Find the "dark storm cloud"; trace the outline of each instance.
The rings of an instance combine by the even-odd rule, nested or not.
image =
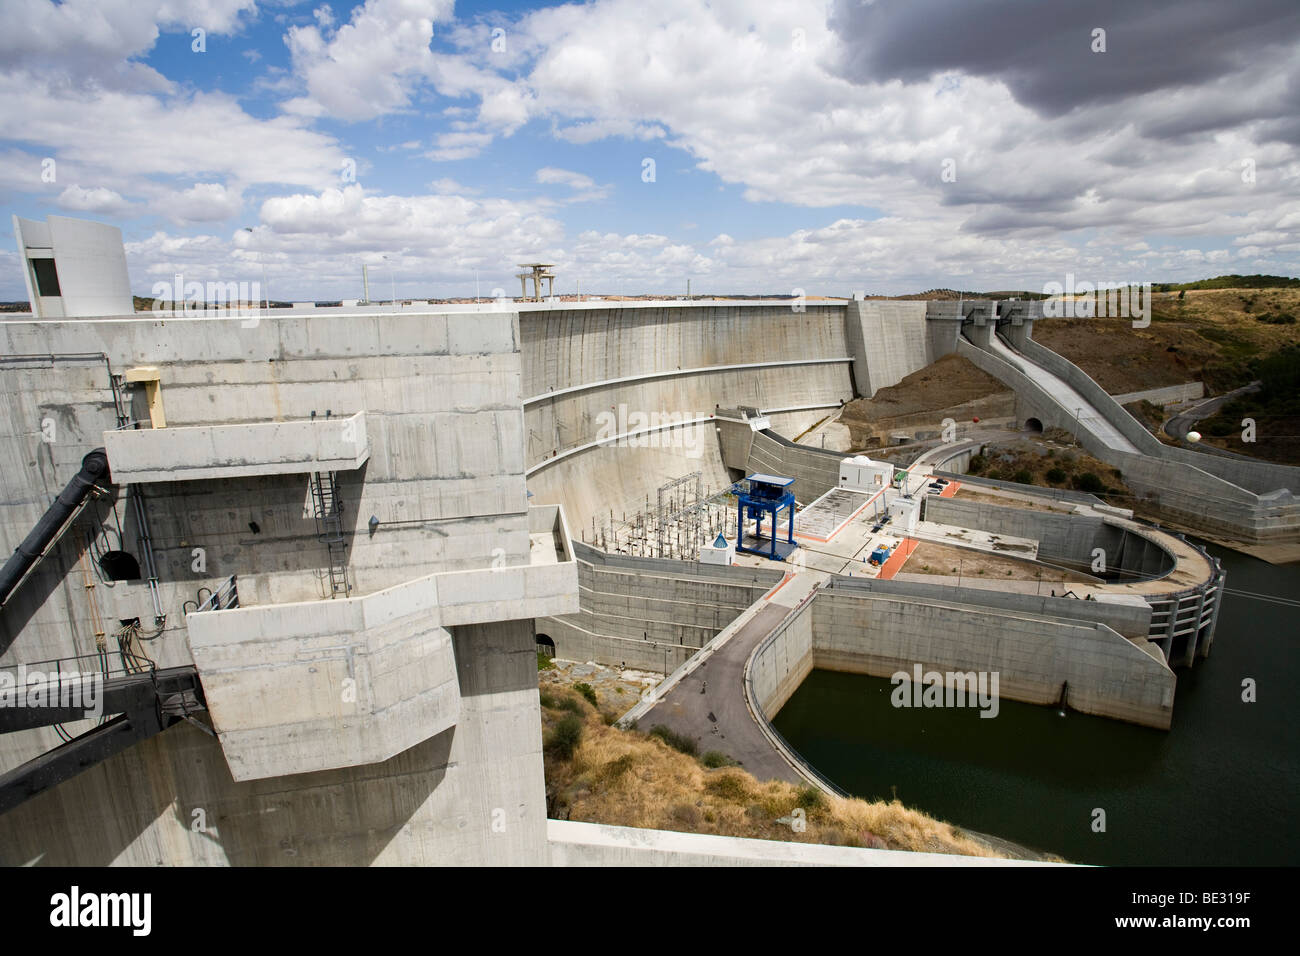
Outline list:
[[[1058,116],[1080,106],[1102,104],[1157,91],[1210,84],[1273,57],[1280,59],[1300,42],[1300,2],[1294,0],[991,0],[837,0],[829,22],[842,44],[838,72],[854,82],[922,81],[947,70],[1004,81],[1019,102],[1045,116]],[[1245,94],[1233,116],[1216,116],[1216,124],[1232,125],[1251,118],[1274,118],[1271,110],[1258,117]],[[1093,29],[1106,30],[1106,53],[1092,52]]]

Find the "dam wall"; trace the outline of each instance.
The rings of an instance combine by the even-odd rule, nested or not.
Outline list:
[[[869,398],[879,389],[895,385],[905,377],[937,360],[927,325],[927,304],[924,300],[910,301],[896,301],[855,299],[846,304],[844,321],[848,345],[854,360],[854,383],[859,394]]]
[[[691,656],[783,578],[783,572],[742,567],[709,565],[665,559],[612,555],[577,544],[580,610],[573,614],[537,619],[537,633],[553,640],[556,656],[564,659],[599,662],[668,673]]]
[[[716,424],[710,418],[719,408],[750,407],[780,413],[783,427],[813,422],[853,397],[852,357],[845,339],[844,305],[810,305],[798,312],[789,303],[706,304],[689,303],[534,309],[521,312],[522,379],[529,486],[535,501],[563,503],[577,535],[601,512],[636,513],[666,481],[699,470],[714,491],[730,483],[718,451]]]

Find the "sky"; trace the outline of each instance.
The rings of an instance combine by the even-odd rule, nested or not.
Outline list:
[[[709,294],[904,294],[937,288],[1041,290],[1047,282],[1175,282],[1229,273],[1300,275],[1300,4],[1292,0],[831,0],[611,0],[550,4],[394,0],[294,3],[283,0],[5,0],[0,6],[0,204],[12,215],[82,217],[120,226],[136,295],[179,272],[190,282],[265,281],[271,299],[324,300],[361,297],[361,264],[369,264],[372,298],[518,294],[518,262],[554,262],[557,293],[684,293]],[[0,224],[0,301],[26,298],[9,215]]]

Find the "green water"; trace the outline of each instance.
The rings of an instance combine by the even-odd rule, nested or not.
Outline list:
[[[1089,864],[1300,864],[1300,831],[1291,815],[1300,802],[1300,629],[1297,609],[1231,594],[1224,598],[1211,657],[1179,671],[1172,730],[1166,732],[1004,700],[996,719],[980,718],[974,709],[907,709],[891,707],[889,680],[814,670],[778,715],[773,724],[808,762],[850,794],[871,798],[898,796],[905,804],[960,825]],[[1207,547],[1224,562],[1228,589],[1300,599],[1300,565],[1274,566],[1221,548]],[[1242,703],[1242,679],[1257,681],[1257,703]],[[1093,832],[1094,808],[1105,810],[1105,832]]]

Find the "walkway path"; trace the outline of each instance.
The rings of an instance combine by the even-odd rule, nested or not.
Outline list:
[[[720,646],[680,679],[648,712],[637,718],[638,729],[649,732],[658,724],[697,742],[701,754],[714,749],[730,757],[759,780],[779,779],[797,783],[807,782],[774,747],[755,721],[745,697],[743,678],[746,662],[759,642],[778,627],[827,575],[813,570],[792,576],[784,585],[760,599],[756,613]]]

